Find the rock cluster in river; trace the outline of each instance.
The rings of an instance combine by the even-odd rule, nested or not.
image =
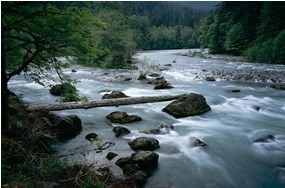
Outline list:
[[[136,115],[129,115],[125,112],[116,111],[111,113],[105,117],[113,123],[118,123],[123,124],[130,123],[138,121],[141,121],[142,119],[142,118]]]
[[[194,93],[192,93],[180,97],[176,100],[172,102],[164,108],[163,107],[163,111],[168,113],[176,118],[186,117],[189,116],[193,116],[202,114],[211,110],[210,106],[207,104],[205,99],[202,95]]]
[[[157,168],[159,155],[157,153],[150,151],[138,151],[134,153],[129,157],[127,157],[121,158],[116,161],[116,165],[117,165],[121,168],[122,168],[124,175],[130,177],[130,178],[135,185],[134,187],[142,187],[145,183],[147,179],[151,175],[151,171]]]

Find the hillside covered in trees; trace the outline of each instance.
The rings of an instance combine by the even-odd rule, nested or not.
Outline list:
[[[245,55],[249,61],[253,61],[270,63],[285,64],[285,13],[284,15],[285,6],[285,2],[221,2],[219,5],[214,15],[203,20],[200,24],[201,35],[199,37],[199,42],[202,47],[208,47],[211,53],[218,53],[222,54],[224,53],[236,55]]]

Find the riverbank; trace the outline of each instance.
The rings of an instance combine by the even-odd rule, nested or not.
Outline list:
[[[207,49],[203,50],[197,49],[193,49],[195,50],[190,50],[186,52],[180,53],[176,53],[176,55],[181,56],[192,58],[200,58],[202,63],[200,67],[196,67],[193,79],[200,80],[205,79],[208,77],[212,77],[216,80],[227,81],[240,81],[251,82],[274,83],[285,83],[285,78],[284,65],[274,65],[275,67],[274,69],[273,66],[268,67],[267,64],[255,63],[251,62],[247,62],[246,58],[242,56],[237,56],[214,54],[209,54]],[[278,70],[278,67],[283,68]],[[215,63],[219,64],[218,67]]]

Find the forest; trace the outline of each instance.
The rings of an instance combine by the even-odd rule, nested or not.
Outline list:
[[[243,55],[247,57],[248,61],[272,63],[281,64],[285,64],[285,13],[284,15],[285,6],[285,2],[221,2],[219,5],[214,15],[201,21],[199,27],[200,27],[201,35],[199,35],[199,42],[200,46],[209,48],[210,53],[215,53],[224,54],[224,53],[236,55]]]

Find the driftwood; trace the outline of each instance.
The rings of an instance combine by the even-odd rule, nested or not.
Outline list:
[[[95,101],[81,102],[69,102],[53,104],[44,104],[30,105],[26,106],[26,110],[29,111],[38,111],[42,110],[51,111],[56,111],[70,109],[86,109],[99,107],[110,106],[130,105],[134,104],[149,103],[166,101],[170,101],[178,98],[184,95],[183,93],[182,95],[178,95],[172,96],[168,95],[162,96],[152,96],[132,97],[125,98],[107,99],[99,100]]]

